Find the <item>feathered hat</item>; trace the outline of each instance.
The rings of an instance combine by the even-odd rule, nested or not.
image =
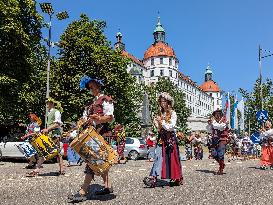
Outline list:
[[[163,98],[172,103],[171,104],[172,108],[174,105],[174,100],[170,95],[170,94],[166,92],[163,92],[159,94],[158,97],[158,103],[161,97],[162,98]]]
[[[104,85],[103,80],[99,80],[94,78],[90,78],[89,76],[85,75],[80,79],[80,89],[82,90],[86,88],[87,89],[88,89],[88,85],[90,81],[94,81],[100,85],[102,88]]]

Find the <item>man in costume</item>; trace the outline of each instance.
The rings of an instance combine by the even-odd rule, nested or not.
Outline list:
[[[49,112],[47,116],[46,127],[48,127],[42,130],[41,129],[41,133],[48,134],[57,146],[58,148],[59,154],[58,152],[57,158],[59,165],[59,175],[63,175],[65,174],[64,169],[64,165],[62,155],[60,154],[61,150],[61,140],[62,132],[61,127],[63,123],[62,124],[61,117],[61,113],[62,109],[59,102],[58,102],[52,98],[50,98],[46,101]],[[28,176],[31,177],[38,175],[42,164],[45,160],[45,158],[40,156],[35,170],[29,173]]]
[[[108,124],[114,120],[114,106],[111,97],[103,94],[102,93],[101,89],[103,85],[102,81],[95,79],[93,79],[87,76],[82,76],[80,83],[80,89],[87,88],[94,97],[93,103],[86,107],[84,112],[83,117],[85,124],[94,126],[99,134],[104,137],[109,135],[110,129]],[[74,202],[78,202],[87,200],[88,189],[91,182],[94,178],[94,173],[92,169],[86,164],[85,173],[85,177],[84,182],[81,187],[79,191],[75,194],[67,197]],[[102,176],[104,183],[105,187],[101,190],[94,193],[97,195],[103,195],[113,193],[113,189],[109,177],[108,172]]]
[[[228,127],[228,123],[225,118],[223,113],[222,110],[217,110],[212,113],[212,117],[208,122],[207,128],[208,132],[212,134],[212,141],[211,156],[218,162],[219,166],[219,170],[214,174],[221,175],[222,175],[225,167],[224,161],[224,157],[226,146],[228,139],[228,132],[229,128]]]
[[[118,163],[123,164],[127,163],[126,162],[126,159],[124,157],[124,152],[126,141],[126,136],[122,125],[121,124],[117,124],[115,127],[114,131],[114,135],[117,145],[117,151],[119,156]]]
[[[260,162],[261,166],[260,168],[264,170],[268,168],[266,167],[270,167],[270,169],[273,169],[273,132],[272,125],[270,121],[266,121],[264,126],[261,130],[260,132],[261,132],[260,136],[262,144],[261,156],[261,160]]]

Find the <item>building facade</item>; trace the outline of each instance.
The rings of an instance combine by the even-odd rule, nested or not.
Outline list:
[[[219,86],[217,84],[212,78],[212,71],[209,65],[205,72],[205,81],[201,86],[197,85],[190,77],[183,74],[179,69],[179,61],[173,49],[165,40],[165,31],[160,21],[160,17],[158,17],[158,21],[155,29],[153,33],[154,38],[154,42],[145,52],[142,61],[126,51],[124,43],[122,41],[122,35],[119,31],[116,36],[117,40],[115,44],[115,49],[121,49],[123,55],[131,59],[131,63],[127,66],[127,71],[135,77],[137,82],[142,82],[148,85],[155,83],[162,77],[169,78],[185,95],[186,106],[191,110],[191,115],[188,120],[188,127],[194,131],[198,130],[200,131],[205,130],[208,118],[214,110],[222,108],[222,97]]]

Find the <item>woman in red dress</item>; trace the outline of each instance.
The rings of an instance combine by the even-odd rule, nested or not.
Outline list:
[[[182,170],[180,161],[180,157],[178,144],[178,140],[176,134],[176,127],[177,117],[176,113],[173,109],[174,102],[172,97],[166,92],[160,94],[158,98],[159,110],[158,114],[154,120],[154,124],[157,129],[158,133],[157,147],[163,148],[162,149],[161,153],[157,153],[157,151],[161,149],[156,149],[156,156],[157,156],[154,162],[149,178],[145,178],[144,181],[145,185],[152,187],[155,187],[156,182],[158,178],[165,179],[170,179],[170,186],[178,186],[182,184],[183,177],[182,176]]]

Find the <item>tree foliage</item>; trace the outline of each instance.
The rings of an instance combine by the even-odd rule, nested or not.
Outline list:
[[[36,66],[34,66],[37,61],[36,60],[35,50],[40,43],[41,37],[41,25],[42,19],[36,10],[36,5],[35,1],[29,0],[4,0],[0,2],[0,90],[1,94],[0,99],[0,124],[10,125],[19,120],[18,119],[26,114],[30,105],[27,99],[32,99],[34,96],[26,95],[27,91],[32,89],[29,83],[32,79],[33,75],[36,71]]]
[[[151,106],[151,114],[153,119],[158,112],[158,106],[157,99],[158,95],[162,92],[168,92],[174,99],[174,110],[176,111],[177,115],[177,126],[182,129],[186,131],[187,127],[187,123],[186,125],[187,120],[190,115],[190,109],[186,107],[185,98],[185,94],[180,91],[177,86],[176,86],[168,79],[161,78],[157,83],[150,86],[146,86],[146,92],[148,93]]]
[[[252,91],[250,92],[244,89],[240,88],[239,91],[241,93],[245,100],[245,124],[248,128],[250,124],[251,132],[255,131],[259,128],[259,124],[257,123],[256,116],[257,111],[261,110],[262,108],[262,101],[263,103],[263,109],[267,110],[269,114],[269,119],[272,120],[273,118],[273,87],[272,80],[268,79],[260,86],[260,79],[257,79]],[[262,88],[263,99],[261,99],[260,90],[261,92],[261,86]]]
[[[64,110],[63,117],[63,121],[77,121],[81,114],[83,107],[92,100],[91,94],[86,90],[80,90],[79,87],[80,78],[85,74],[93,78],[102,79],[105,85],[104,93],[113,97],[115,104],[115,120],[120,123],[127,125],[138,120],[136,113],[137,111],[137,87],[135,86],[135,82],[132,76],[128,74],[126,68],[129,61],[118,52],[112,49],[109,42],[103,33],[104,29],[106,25],[104,21],[91,20],[85,15],[81,15],[81,18],[71,23],[60,37],[60,48],[58,53],[59,57],[52,67],[51,78],[51,96],[62,103],[62,106]]]

